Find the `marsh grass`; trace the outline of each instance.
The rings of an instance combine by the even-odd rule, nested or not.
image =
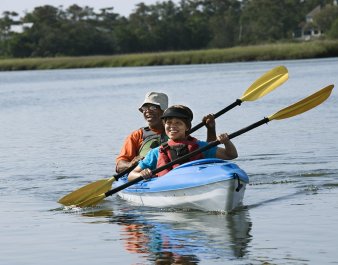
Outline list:
[[[332,41],[327,40],[325,41],[320,41],[270,44],[219,49],[198,50],[190,51],[145,53],[122,55],[100,56],[67,57],[39,58],[26,58],[0,59],[0,71],[19,70],[57,69],[83,68],[141,66],[166,65],[199,64],[205,64],[229,62],[274,60],[295,59],[333,57],[338,56],[338,40]]]

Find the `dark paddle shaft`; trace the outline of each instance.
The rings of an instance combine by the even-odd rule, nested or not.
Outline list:
[[[221,110],[215,114],[213,115],[215,119],[232,109],[237,106],[240,106],[242,102],[242,100],[238,99],[235,102]],[[198,124],[197,125],[190,129],[189,134],[193,133],[194,132],[204,126],[205,126],[206,123],[204,122],[202,122]]]
[[[263,119],[246,127],[239,130],[235,132],[230,134],[229,137],[229,139],[232,139],[242,134],[251,130],[264,124],[267,124],[270,120],[267,118],[263,118]]]
[[[153,176],[154,175],[176,164],[178,164],[185,161],[191,157],[197,154],[205,151],[211,148],[220,144],[221,143],[217,140],[212,142],[211,142],[207,145],[194,151],[179,158],[170,162],[167,164],[152,171]],[[249,126],[235,132],[229,135],[229,140],[262,125],[271,121],[267,118],[263,118],[263,119]],[[143,177],[139,177],[135,179],[117,187],[105,193],[105,197],[111,196],[112,195],[122,190],[143,180]]]

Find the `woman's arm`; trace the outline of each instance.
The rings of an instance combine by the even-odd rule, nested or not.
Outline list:
[[[216,127],[215,120],[213,114],[208,114],[207,116],[203,117],[202,122],[204,122],[207,129],[207,142],[211,142],[216,140],[217,139],[216,132]]]
[[[134,170],[129,173],[128,177],[128,181],[134,180],[135,179],[141,176],[145,179],[149,178],[153,175],[152,174],[151,170],[147,168],[145,169],[143,169],[139,166],[137,166]]]
[[[130,181],[141,176],[145,179],[152,177],[152,172],[151,170],[156,168],[158,157],[159,148],[154,148],[148,152],[145,158],[139,162],[138,166],[132,171],[130,172],[128,176],[128,180]]]
[[[224,144],[224,148],[220,147],[217,147],[216,153],[216,157],[225,160],[231,160],[237,158],[238,156],[237,150],[235,146],[230,140],[227,134],[225,133],[220,135],[217,138],[220,142]]]

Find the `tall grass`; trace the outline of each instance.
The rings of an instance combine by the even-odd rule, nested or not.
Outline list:
[[[99,56],[71,57],[35,58],[0,59],[0,71],[19,70],[56,69],[83,68],[108,67],[141,66],[166,65],[197,64],[203,64],[229,62],[244,61],[257,61],[272,60],[295,59],[331,57],[338,56],[338,40],[332,41],[327,40],[323,41],[318,41],[306,42],[270,44],[219,49],[172,52],[146,53],[123,55]]]

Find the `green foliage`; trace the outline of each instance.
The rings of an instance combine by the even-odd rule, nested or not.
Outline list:
[[[321,11],[314,17],[314,21],[316,25],[317,25],[325,32],[329,31],[331,27],[332,27],[334,22],[338,17],[338,6],[326,5],[328,6],[323,7]]]
[[[46,57],[63,56],[106,55],[148,52],[191,50],[221,48],[255,44],[274,43],[292,39],[293,34],[301,22],[305,20],[305,15],[318,5],[322,5],[323,9],[315,18],[314,24],[320,27],[331,37],[335,36],[335,25],[334,21],[338,15],[337,7],[325,5],[333,1],[327,0],[281,0],[277,1],[263,0],[183,0],[178,5],[169,0],[150,5],[142,3],[137,4],[134,12],[127,18],[113,12],[112,6],[96,12],[89,6],[81,7],[74,4],[65,9],[47,5],[37,7],[19,20],[17,14],[13,12],[5,12],[0,19],[0,57]],[[15,32],[11,29],[14,24],[31,23],[32,27],[27,27],[21,32]],[[193,56],[183,60],[190,61],[197,60]],[[173,61],[172,56],[166,56],[166,60]]]
[[[333,39],[338,39],[338,19],[336,19],[333,23],[328,33],[328,36]]]

